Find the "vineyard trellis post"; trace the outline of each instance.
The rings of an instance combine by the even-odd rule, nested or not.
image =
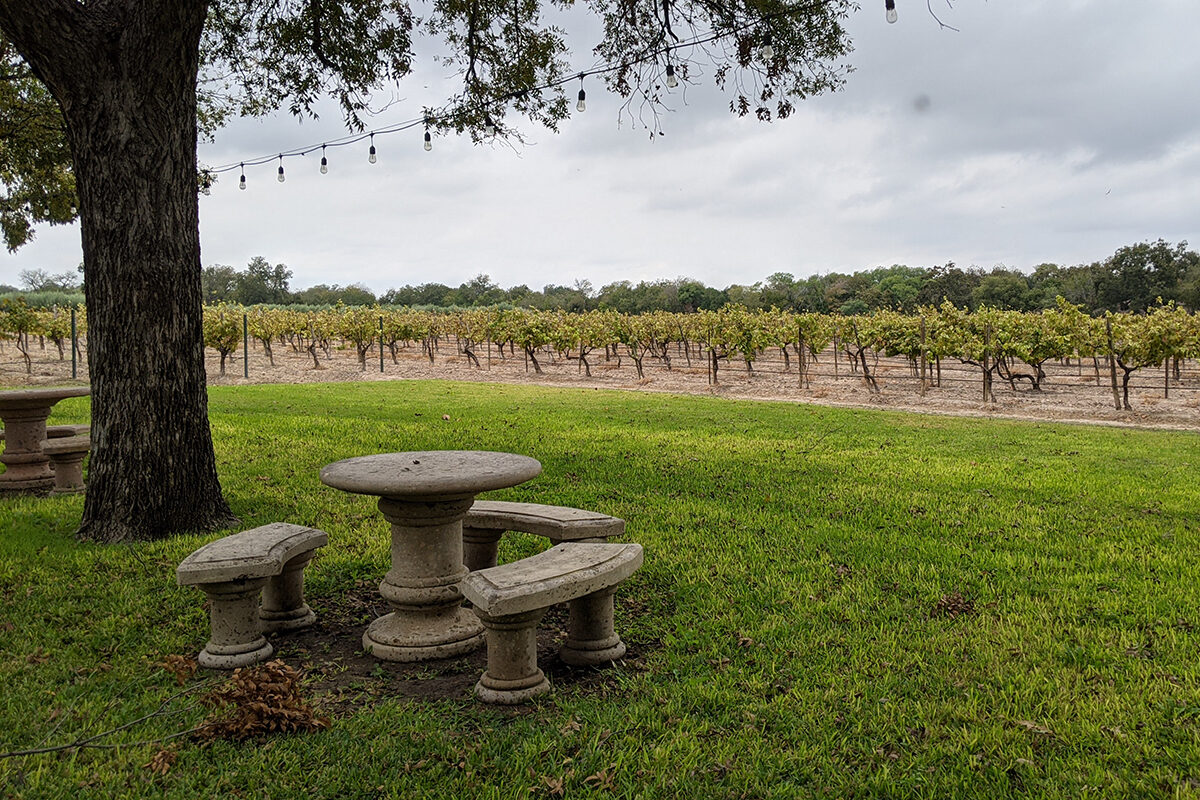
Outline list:
[[[991,391],[991,370],[989,362],[991,335],[991,327],[990,323],[985,323],[983,334],[983,350],[982,359],[983,381],[983,402],[994,401],[994,397]]]
[[[805,361],[803,328],[798,322],[797,327],[797,341],[796,346],[797,352],[798,388],[804,388]]]
[[[838,333],[835,331],[833,335],[833,354],[832,352],[834,371],[834,377],[835,381],[839,379],[838,351],[840,347]]]
[[[380,314],[379,319],[380,340],[379,341],[379,351],[380,373],[384,373],[384,317]]]
[[[77,379],[77,330],[76,309],[73,306],[70,317],[71,325],[71,357],[72,380]]]
[[[926,321],[923,314],[920,319],[920,338],[921,342],[920,359],[920,395],[925,397],[926,391],[927,363],[927,334]]]
[[[248,339],[248,315],[243,313],[242,325],[243,341],[243,377],[248,379],[248,360],[249,356]]]

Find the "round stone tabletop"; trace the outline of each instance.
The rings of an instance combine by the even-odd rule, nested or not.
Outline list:
[[[320,471],[320,480],[327,485],[348,492],[383,497],[409,499],[460,497],[517,485],[541,474],[541,464],[533,458],[509,453],[482,451],[420,451],[382,454],[351,458],[327,465]]]
[[[75,386],[71,387],[38,388],[0,391],[0,409],[51,406],[60,400],[68,398],[86,396],[90,394],[90,386]]]

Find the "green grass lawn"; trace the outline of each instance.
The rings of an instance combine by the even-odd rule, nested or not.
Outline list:
[[[543,462],[542,477],[490,497],[585,507],[626,518],[629,538],[646,546],[646,564],[618,592],[618,630],[641,651],[641,667],[625,666],[599,688],[567,684],[516,715],[462,698],[418,702],[391,697],[383,684],[365,708],[335,717],[330,730],[247,743],[172,741],[178,759],[164,776],[143,768],[160,746],[149,745],[0,760],[0,789],[14,797],[159,796],[486,798],[541,796],[679,798],[916,797],[1172,797],[1200,787],[1200,439],[1194,434],[957,418],[647,394],[435,382],[213,388],[210,409],[223,487],[245,528],[279,520],[320,527],[331,542],[306,573],[313,607],[387,571],[387,535],[372,500],[331,490],[317,480],[321,465],[354,455],[416,449],[486,449],[525,453]],[[179,688],[156,664],[169,654],[196,654],[208,636],[200,592],[175,586],[174,565],[213,534],[133,546],[84,545],[72,539],[82,499],[0,499],[0,752],[69,741],[151,713]],[[142,741],[187,729],[207,713],[181,699],[170,710],[104,741]],[[87,400],[60,402],[52,423],[86,421]],[[501,544],[501,561],[531,554],[538,545],[518,536]],[[966,602],[948,609],[938,600],[958,592]]]

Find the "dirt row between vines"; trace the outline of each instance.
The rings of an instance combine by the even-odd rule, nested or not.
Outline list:
[[[252,345],[246,379],[240,352],[230,357],[222,377],[218,353],[208,350],[206,363],[209,385],[439,379],[718,396],[735,399],[781,401],[965,416],[1088,423],[1200,431],[1200,364],[1187,362],[1179,380],[1170,379],[1165,398],[1163,369],[1149,368],[1135,372],[1130,391],[1131,411],[1116,411],[1106,364],[1100,363],[1099,386],[1093,363],[1048,366],[1043,391],[1033,391],[1025,381],[1013,389],[1001,380],[993,383],[995,402],[983,402],[981,373],[976,366],[942,363],[940,386],[929,386],[922,397],[919,382],[904,359],[883,358],[870,364],[880,391],[874,394],[860,375],[852,372],[844,356],[837,360],[836,373],[831,350],[822,354],[802,386],[793,361],[787,368],[777,352],[765,354],[755,362],[752,375],[741,361],[721,362],[717,385],[711,385],[705,363],[693,352],[690,367],[682,352],[674,354],[670,371],[657,361],[645,360],[645,377],[639,379],[629,356],[606,361],[602,351],[589,356],[592,376],[587,376],[578,361],[538,356],[543,372],[539,375],[519,352],[502,359],[495,349],[478,348],[479,368],[457,350],[454,342],[442,342],[432,365],[417,346],[400,350],[395,361],[386,353],[382,373],[377,350],[369,353],[364,371],[353,349],[320,353],[320,368],[314,368],[312,356],[276,346],[273,366],[260,348]],[[0,351],[0,386],[12,388],[70,381],[70,359],[59,361],[55,350],[37,351],[30,375],[10,343]],[[77,373],[86,378],[86,352]]]

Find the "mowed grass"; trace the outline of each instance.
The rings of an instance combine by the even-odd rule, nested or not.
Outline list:
[[[210,409],[223,487],[245,527],[283,519],[328,530],[331,543],[306,573],[313,606],[387,570],[387,534],[372,500],[328,489],[316,477],[325,463],[355,455],[417,449],[484,449],[527,453],[543,462],[540,478],[489,497],[586,507],[626,518],[629,538],[646,546],[646,564],[618,592],[618,629],[642,653],[643,668],[619,667],[607,691],[563,686],[518,715],[461,698],[421,703],[380,696],[325,731],[244,744],[172,742],[178,759],[164,776],[144,768],[158,744],[1,760],[0,787],[15,797],[87,796],[508,798],[534,796],[679,798],[928,797],[1172,797],[1200,786],[1200,438],[1193,434],[928,416],[664,395],[470,384],[391,383],[213,388]],[[131,546],[87,546],[72,538],[82,499],[0,500],[0,752],[69,741],[151,713],[179,688],[156,664],[167,654],[194,654],[208,637],[201,594],[175,585],[174,565],[213,534]],[[161,715],[103,741],[140,741],[187,729],[206,714],[183,697]],[[540,545],[515,536],[502,544],[501,561],[529,555]],[[87,400],[61,402],[52,421],[85,421]],[[958,592],[968,603],[964,614],[941,613],[938,600]]]

